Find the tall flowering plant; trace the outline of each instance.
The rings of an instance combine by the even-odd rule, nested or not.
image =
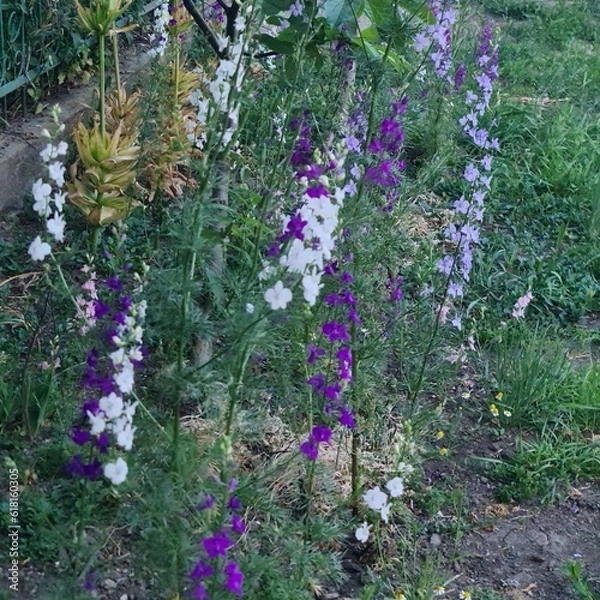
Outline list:
[[[65,167],[61,158],[68,153],[68,144],[57,139],[64,130],[64,125],[60,121],[60,109],[59,105],[54,105],[52,111],[53,131],[44,130],[43,135],[48,141],[44,149],[39,153],[46,172],[44,178],[38,178],[32,186],[32,193],[34,201],[33,209],[45,222],[45,229],[44,238],[49,240],[48,233],[54,241],[60,243],[64,241],[66,223],[63,214],[64,205],[66,201],[66,192],[62,191],[65,181]],[[33,261],[43,261],[52,251],[50,243],[43,241],[39,234],[29,246],[28,253]]]
[[[87,353],[84,373],[81,382],[85,395],[85,400],[81,408],[81,421],[71,429],[70,438],[80,449],[87,448],[86,459],[78,451],[66,467],[70,474],[92,480],[104,475],[114,486],[125,482],[128,471],[127,463],[119,453],[131,450],[135,432],[133,420],[138,402],[131,402],[135,379],[135,371],[141,367],[146,353],[143,343],[143,327],[146,310],[146,300],[137,301],[133,298],[141,292],[140,286],[131,293],[127,293],[122,277],[116,276],[110,277],[97,286],[95,272],[86,267],[89,278],[83,287],[88,293],[88,301],[80,296],[77,301],[82,310],[80,314],[84,333],[92,332],[96,334],[94,344]]]

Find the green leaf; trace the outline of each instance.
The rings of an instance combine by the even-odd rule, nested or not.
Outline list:
[[[263,0],[262,4],[262,8],[263,14],[268,15],[274,15],[280,12],[286,11],[290,9],[290,7],[294,0]]]
[[[361,4],[359,0],[325,0],[323,7],[326,20],[332,27],[339,30],[342,25],[346,25],[349,26],[355,23],[355,14],[357,18],[361,13],[360,4]]]
[[[435,18],[429,7],[428,3],[423,0],[397,0],[397,5],[411,15],[416,15],[423,23],[430,24],[435,24]],[[386,0],[379,0],[384,1]]]
[[[292,54],[294,51],[295,44],[289,41],[285,41],[271,36],[266,34],[262,34],[257,37],[258,41],[263,44],[269,49],[280,54],[284,55],[288,54]]]

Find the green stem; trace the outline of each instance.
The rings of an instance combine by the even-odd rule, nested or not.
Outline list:
[[[92,226],[92,232],[90,238],[90,253],[93,257],[96,253],[98,248],[100,236],[100,226]]]
[[[116,31],[114,25],[111,33],[112,41],[112,45],[115,68],[115,78],[117,93],[117,100],[120,108],[120,95],[119,93],[121,89],[120,66],[119,55],[118,43],[118,39]]]
[[[106,132],[105,125],[105,105],[106,83],[105,72],[106,68],[105,63],[105,36],[100,34],[98,38],[99,44],[99,98],[100,106],[99,110],[100,114],[100,127],[103,138]]]

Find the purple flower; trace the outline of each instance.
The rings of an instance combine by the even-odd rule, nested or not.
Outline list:
[[[309,461],[315,461],[318,456],[318,445],[312,436],[300,445],[300,451],[306,456]]]
[[[334,384],[326,387],[324,391],[324,395],[327,399],[332,400],[337,400],[340,398],[341,388],[339,382]]]
[[[224,531],[218,531],[213,536],[205,538],[202,543],[206,551],[209,558],[215,558],[218,556],[226,556],[227,550],[235,544]]]
[[[195,600],[208,600],[209,598],[208,594],[204,585],[199,582],[191,593],[191,597]]]
[[[295,238],[299,240],[304,240],[304,236],[303,229],[307,225],[307,221],[303,220],[300,214],[298,213],[288,221],[285,232],[278,236],[277,241],[282,242],[289,240],[287,239]]]
[[[107,453],[110,446],[110,440],[109,436],[107,432],[102,432],[95,441],[95,445],[103,455]]]
[[[90,441],[91,437],[89,430],[74,427],[71,429],[70,436],[74,443],[80,446],[82,446],[86,444]]]
[[[102,464],[98,458],[99,457],[94,457],[90,463],[83,463],[83,476],[90,480],[95,480],[100,478],[103,473]]]
[[[107,304],[97,299],[94,303],[94,315],[96,319],[103,319],[106,315],[110,313],[110,308]]]
[[[240,570],[238,564],[232,561],[228,563],[225,567],[225,573],[227,577],[225,584],[226,589],[231,592],[239,596],[243,596],[242,586],[244,577]]]
[[[114,292],[121,292],[123,287],[122,283],[119,277],[115,275],[105,280],[104,285],[110,290]]]
[[[318,359],[326,354],[325,350],[318,347],[311,343],[308,347],[308,351],[309,353],[306,362],[309,364],[314,364]]]
[[[234,514],[232,516],[232,523],[231,521],[232,530],[242,535],[245,533],[246,529],[244,522],[238,515]]]
[[[234,511],[238,511],[242,509],[242,505],[241,502],[238,497],[234,496],[232,496],[228,501],[227,505],[230,510]]]
[[[343,284],[348,285],[352,284],[354,282],[354,278],[353,277],[349,272],[345,271],[341,273],[341,275],[340,279]]]
[[[84,472],[83,463],[81,457],[82,456],[78,454],[73,456],[66,466],[65,469],[67,473],[73,476],[82,477],[84,476]]]
[[[311,386],[315,391],[320,392],[324,391],[325,387],[325,377],[323,373],[317,373],[307,380],[307,384]]]
[[[350,338],[347,329],[345,325],[338,323],[334,321],[326,322],[322,327],[322,333],[328,338],[330,342],[341,341],[349,341]]]
[[[203,499],[197,507],[197,510],[201,511],[209,509],[213,507],[215,503],[215,497],[211,494],[206,494]]]
[[[96,590],[97,587],[96,584],[97,573],[93,569],[86,572],[83,584],[83,588],[88,591]]]
[[[362,325],[362,322],[356,310],[354,309],[350,309],[348,313],[348,320],[358,326]]]
[[[467,71],[464,64],[460,64],[457,68],[454,77],[454,86],[456,91],[459,91],[464,83],[466,76]]]
[[[313,427],[311,434],[312,438],[318,443],[329,443],[331,438],[332,433],[331,429],[324,425],[317,425]]]
[[[339,420],[340,424],[350,429],[355,429],[355,420],[352,413],[350,409],[346,407],[343,407],[340,415]]]
[[[212,566],[201,560],[199,560],[194,566],[194,567],[190,574],[190,578],[195,580],[204,579],[210,577],[214,574],[214,570]]]

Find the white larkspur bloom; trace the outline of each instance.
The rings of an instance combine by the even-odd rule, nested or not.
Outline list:
[[[62,215],[56,212],[51,219],[48,220],[46,224],[47,230],[50,234],[52,234],[57,242],[62,242],[64,239],[64,231],[66,224]]]
[[[355,532],[355,536],[358,541],[365,544],[369,537],[371,526],[365,522],[363,522],[360,527],[357,528]]]
[[[103,471],[106,478],[110,480],[113,485],[118,485],[122,483],[126,480],[128,469],[127,463],[120,456],[114,463],[107,463],[104,467]]]
[[[389,492],[391,497],[397,497],[403,494],[404,489],[403,480],[399,477],[395,477],[386,483],[386,487]]]
[[[134,435],[136,428],[129,423],[127,423],[122,430],[118,432],[117,437],[117,444],[127,451],[131,450],[133,443]]]
[[[106,428],[107,422],[102,414],[95,415],[90,411],[88,409],[87,414],[91,425],[91,429],[90,433],[93,435],[97,435],[103,432]]]
[[[31,243],[29,247],[28,252],[31,257],[33,261],[43,261],[47,255],[51,254],[51,248],[49,244],[42,241],[40,236],[37,236]]]
[[[315,274],[305,275],[302,280],[302,282],[304,293],[304,297],[309,306],[314,306],[319,295],[320,291],[323,286],[320,282],[321,278],[320,272]]]
[[[50,185],[43,182],[40,177],[32,186],[32,192],[35,202],[33,208],[40,216],[47,217],[49,214],[49,208],[48,206],[50,194],[52,193],[52,189]]]
[[[64,175],[65,171],[65,167],[60,161],[56,161],[49,165],[48,169],[49,177],[56,183],[58,187],[62,187],[65,182]]]
[[[122,368],[120,372],[116,374],[113,378],[122,393],[127,394],[132,392],[134,381],[134,369],[133,365],[129,359],[125,358],[122,364]]]
[[[123,410],[123,402],[122,398],[113,392],[107,396],[102,397],[99,401],[99,406],[101,410],[105,413],[107,419],[111,420],[116,418],[120,416]]]
[[[248,314],[253,314],[254,312],[255,307],[254,306],[252,303],[246,303],[245,309]]]
[[[370,508],[374,510],[379,511],[387,504],[388,495],[380,489],[377,485],[376,487],[368,491],[363,495],[363,499],[366,504]]]
[[[64,205],[66,201],[66,196],[67,196],[66,192],[57,192],[53,194],[52,199],[53,202],[59,212],[62,212],[63,210]]]
[[[273,288],[270,288],[265,291],[264,297],[266,301],[270,306],[272,310],[285,309],[287,305],[292,299],[292,293],[289,289],[284,287],[282,281],[278,281]]]
[[[57,158],[58,154],[57,149],[52,143],[48,143],[44,149],[40,152],[40,156],[43,162],[49,163],[51,159]]]
[[[381,508],[380,513],[382,520],[386,523],[388,523],[389,519],[389,515],[391,508],[391,504],[387,503],[389,504],[386,504]]]

